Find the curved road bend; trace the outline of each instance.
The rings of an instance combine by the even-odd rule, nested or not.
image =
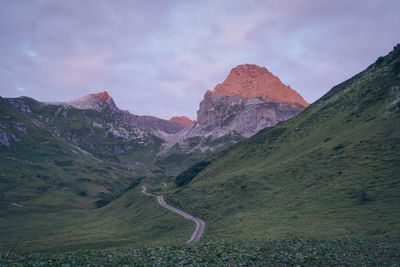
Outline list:
[[[147,188],[144,186],[142,186],[141,193],[143,193],[145,195],[153,197],[157,197],[156,196],[152,194],[147,192]]]
[[[205,228],[206,223],[202,220],[174,207],[167,204],[164,199],[163,196],[156,196],[147,192],[147,188],[143,185],[142,188],[141,192],[146,195],[149,196],[156,197],[159,204],[164,207],[182,216],[186,219],[192,220],[196,223],[196,227],[191,237],[187,242],[188,243],[194,242],[198,242],[202,236]]]

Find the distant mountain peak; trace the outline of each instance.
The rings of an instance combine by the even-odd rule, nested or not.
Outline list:
[[[282,83],[279,78],[271,73],[267,68],[258,66],[253,64],[242,64],[244,65],[239,65],[231,70],[228,76],[223,83],[216,85],[213,91],[207,91],[205,95],[206,96],[214,93],[226,96],[238,95],[246,99],[250,99],[259,97],[267,101],[272,102],[291,104],[297,104],[306,107],[310,105],[304,100],[302,96],[289,86]]]
[[[105,91],[100,93],[94,94],[89,94],[89,96],[91,96],[100,100],[105,101],[112,98],[112,96],[111,98],[107,91]]]
[[[65,102],[68,104],[74,107],[81,109],[91,109],[99,111],[105,109],[103,108],[108,107],[112,109],[117,109],[112,97],[109,95],[107,91],[104,91],[99,93],[93,94],[89,94],[72,100]]]
[[[186,127],[193,125],[196,121],[192,120],[189,118],[185,116],[175,116],[170,119],[170,121],[174,121],[179,123],[185,126]]]

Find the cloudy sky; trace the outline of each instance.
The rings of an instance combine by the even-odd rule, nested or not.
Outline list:
[[[380,56],[388,53],[400,40],[400,0],[228,0],[126,0],[111,1],[101,0],[1,0],[0,8],[0,97],[29,96],[41,101],[64,101],[88,94],[107,90],[120,108],[128,110],[136,114],[146,114],[168,119],[174,115],[186,115],[195,120],[198,107],[205,92],[224,80],[231,69],[239,64],[250,63],[264,66],[301,94],[309,102],[313,102],[335,85],[361,71]]]

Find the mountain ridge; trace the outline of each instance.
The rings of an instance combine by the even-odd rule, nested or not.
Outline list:
[[[301,105],[302,97],[298,95],[296,91],[281,83],[278,77],[269,72],[266,68],[255,65],[245,64],[233,68],[223,83],[215,86],[216,93],[206,93],[204,98],[200,103],[196,122],[184,116],[173,117],[169,120],[164,120],[153,116],[132,114],[128,111],[119,109],[107,91],[87,95],[61,103],[45,103],[51,105],[59,105],[62,110],[68,106],[82,110],[103,112],[105,117],[114,120],[117,124],[122,123],[129,127],[136,127],[139,131],[156,136],[163,142],[159,156],[166,155],[177,143],[183,153],[213,151],[237,142],[254,134],[265,127],[270,127],[280,122],[288,119],[300,113],[308,103]],[[113,129],[105,136],[115,135],[115,137],[129,139],[135,135],[131,135],[120,127],[119,130]],[[284,97],[280,100],[276,97],[280,90],[284,90]],[[127,152],[126,148],[118,146],[114,151],[119,152]],[[18,101],[23,104],[24,99],[12,101],[15,106]],[[89,141],[85,150],[94,147]],[[74,135],[73,140],[80,140],[80,136]],[[150,138],[145,143],[151,145]],[[108,125],[113,128],[111,120]],[[59,108],[57,113],[62,112]],[[290,101],[295,103],[285,103]],[[7,138],[12,140],[12,136]]]
[[[262,129],[273,126],[280,122],[291,118],[299,114],[308,104],[297,92],[282,83],[277,76],[275,76],[264,67],[263,68],[256,65],[244,64],[246,65],[240,65],[232,69],[223,83],[216,85],[214,91],[207,91],[199,105],[196,122],[182,130],[164,144],[161,154],[169,150],[177,144],[184,151],[189,152],[197,150],[204,151],[208,150],[213,151],[250,137]]]

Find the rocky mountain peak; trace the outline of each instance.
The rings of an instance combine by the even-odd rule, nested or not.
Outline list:
[[[102,110],[107,107],[113,109],[111,110],[116,110],[118,109],[115,104],[112,97],[109,95],[107,91],[106,91],[95,94],[91,94],[68,101],[66,103],[74,107],[81,109],[91,109],[99,111]]]
[[[104,101],[107,101],[105,100],[111,99],[111,98],[107,91],[105,91],[100,93],[94,94],[89,94],[89,96],[90,96],[97,99]]]
[[[193,125],[196,121],[192,120],[189,118],[185,116],[177,116],[173,117],[169,120],[177,122],[185,126],[186,127]]]
[[[240,65],[232,69],[228,76],[222,84],[217,84],[213,91],[207,91],[205,96],[209,95],[213,93],[226,96],[238,95],[246,99],[250,99],[259,97],[269,102],[292,104],[297,104],[306,107],[310,105],[304,100],[302,96],[289,86],[282,83],[278,77],[274,75],[264,67],[260,67],[252,64],[243,64],[245,65]]]

